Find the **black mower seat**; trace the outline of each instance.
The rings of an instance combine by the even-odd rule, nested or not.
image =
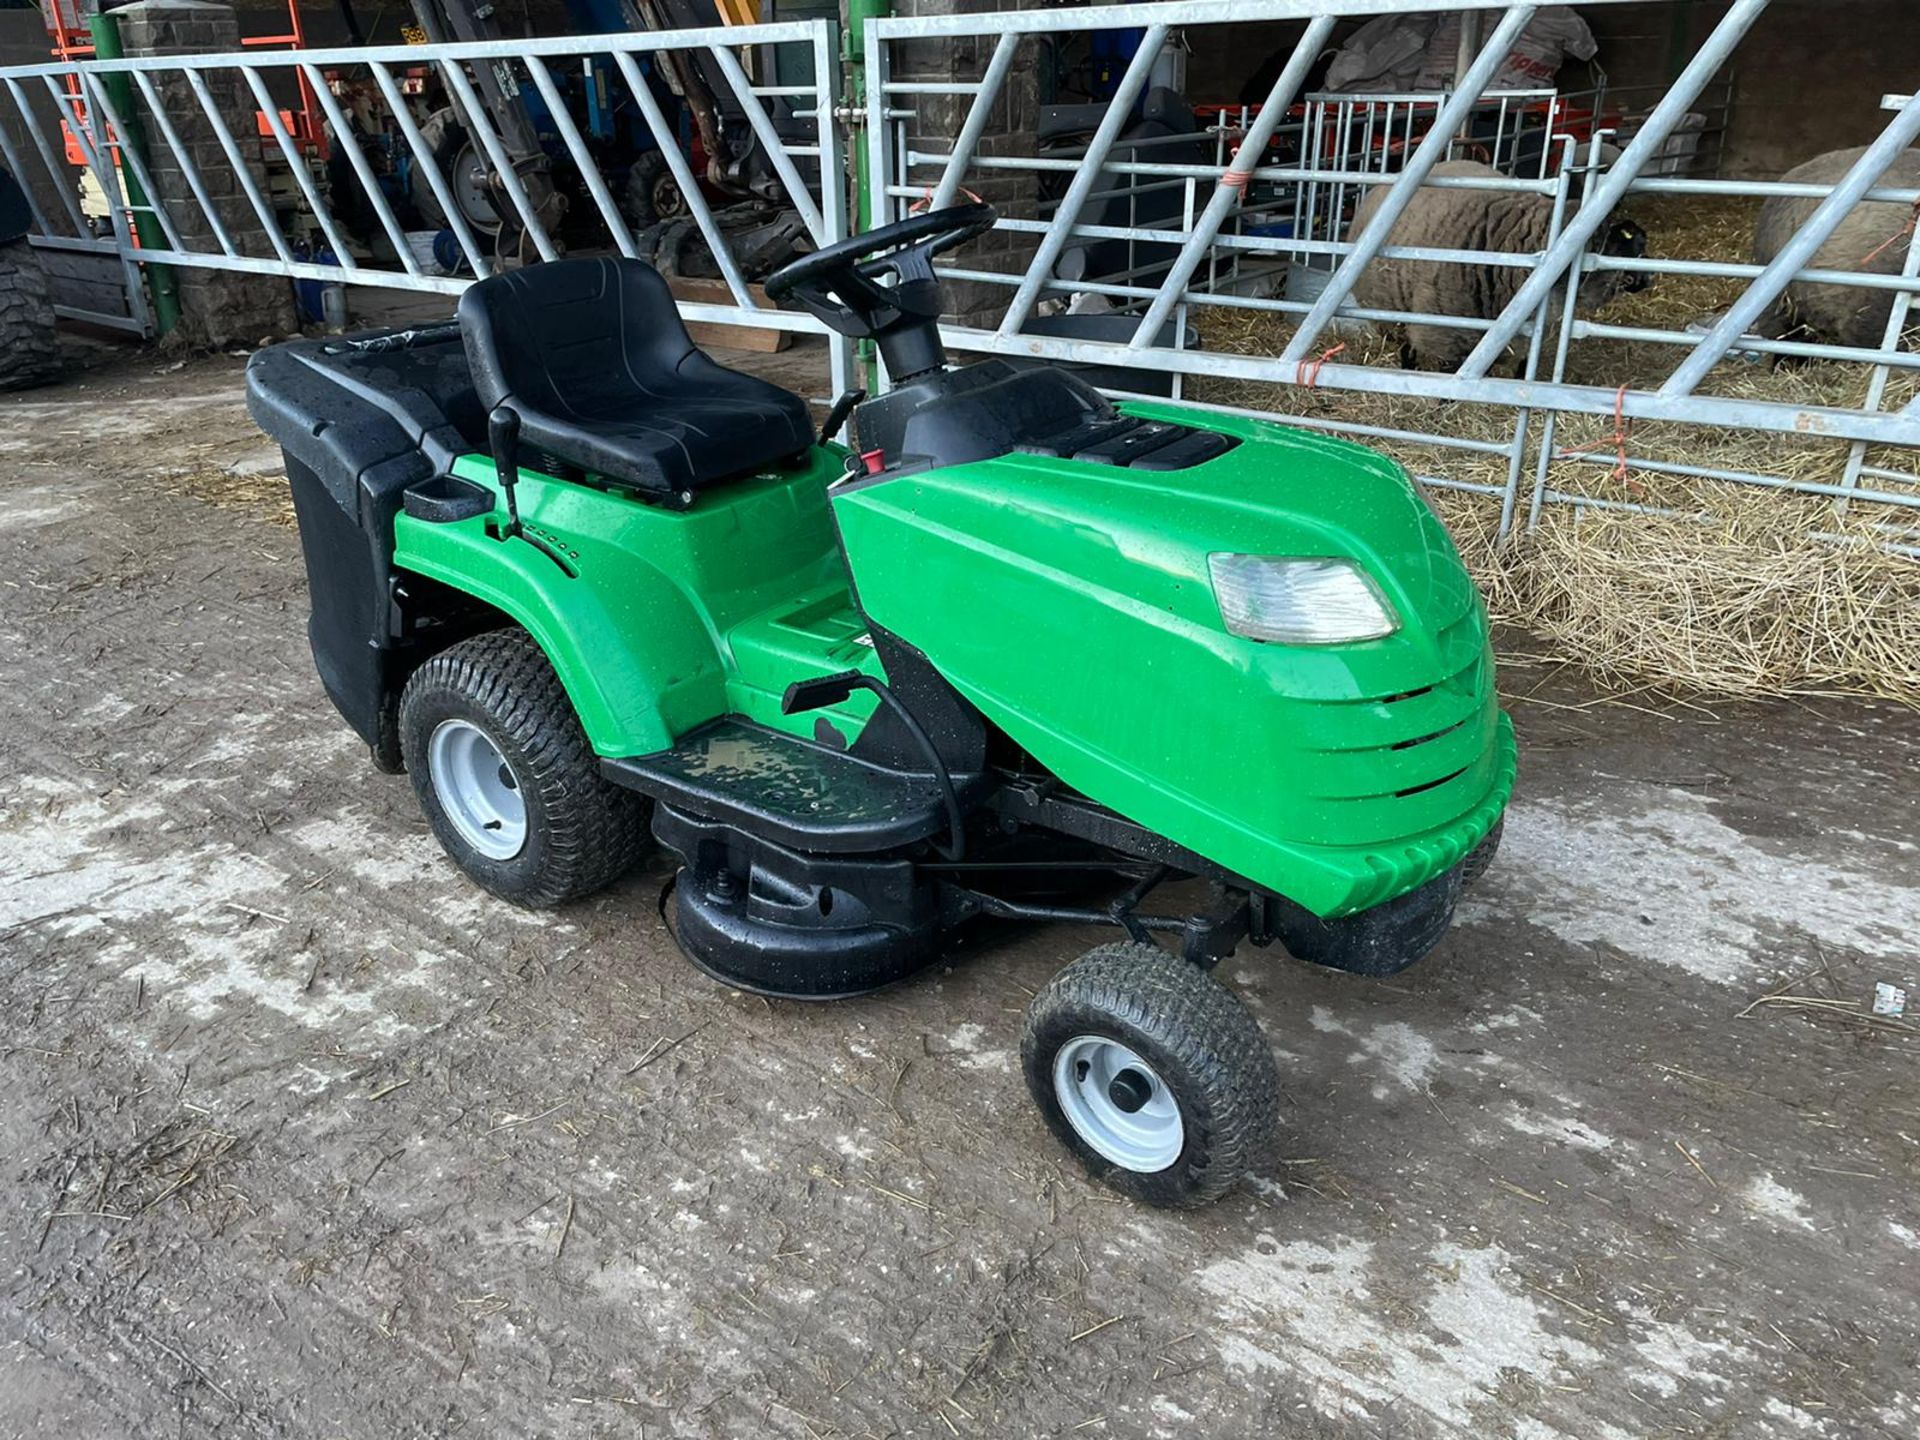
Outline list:
[[[665,281],[650,265],[631,259],[582,258],[539,264],[477,282],[461,296],[458,317],[478,396],[488,411],[507,403],[519,414],[522,453],[540,453],[662,498],[685,497],[804,452],[815,438],[808,408],[801,398],[770,383],[722,367],[692,344]]]

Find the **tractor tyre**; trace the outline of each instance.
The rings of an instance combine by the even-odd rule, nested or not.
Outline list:
[[[1461,879],[1463,887],[1470,887],[1479,881],[1489,869],[1497,855],[1503,833],[1504,814],[1478,845],[1470,852],[1462,863]]]
[[[1094,1177],[1136,1200],[1159,1206],[1192,1206],[1215,1200],[1265,1166],[1272,1155],[1279,1105],[1279,1080],[1270,1049],[1252,1015],[1212,974],[1153,945],[1123,942],[1100,946],[1063,968],[1029,1004],[1022,1046],[1023,1067],[1029,1088],[1048,1125]]]
[[[644,152],[633,161],[624,187],[622,209],[629,224],[636,232],[688,213],[688,203],[662,152],[657,149]]]
[[[607,781],[558,677],[535,641],[523,631],[509,628],[472,637],[435,655],[414,673],[403,691],[398,718],[401,744],[420,804],[437,838],[458,867],[483,888],[519,906],[547,909],[598,891],[630,869],[649,845],[650,804],[644,798]]]
[[[55,316],[43,262],[25,236],[0,246],[0,390],[24,389],[50,383],[60,370],[55,329]]]
[[[490,239],[500,232],[503,221],[477,172],[486,170],[485,157],[451,106],[432,113],[419,128],[424,142],[469,227],[482,239]],[[437,229],[450,228],[448,217],[432,187],[423,177],[412,183],[412,198],[426,226]]]

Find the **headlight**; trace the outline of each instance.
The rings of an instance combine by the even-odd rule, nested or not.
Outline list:
[[[1208,560],[1213,589],[1228,631],[1253,640],[1300,645],[1323,645],[1377,639],[1393,633],[1400,625],[1392,607],[1364,571],[1348,560],[1329,558],[1292,558],[1214,553]]]

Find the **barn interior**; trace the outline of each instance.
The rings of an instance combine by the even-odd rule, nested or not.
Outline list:
[[[1354,236],[1354,212],[1410,159],[1462,67],[1481,49],[1498,13],[1337,18],[1248,185],[1175,307],[1163,340],[1236,363],[1100,374],[1104,387],[1286,418],[1387,445],[1422,480],[1467,550],[1499,616],[1548,639],[1553,651],[1634,684],[1665,680],[1744,694],[1815,688],[1920,696],[1915,512],[1920,490],[1909,447],[1820,434],[1820,426],[1766,428],[1569,413],[1466,393],[1431,399],[1377,380],[1419,360],[1404,324],[1366,318],[1365,283],[1298,364],[1276,364]],[[1768,187],[1805,160],[1873,140],[1920,73],[1920,37],[1904,0],[1773,0],[1701,87],[1611,219],[1643,234],[1635,281],[1573,317],[1542,311],[1498,369],[1510,378],[1634,394],[1665,383],[1757,274],[1756,229]],[[1241,19],[1231,5],[1174,25],[1092,194],[1020,333],[1125,338],[1144,312],[1308,22]],[[1450,146],[1449,158],[1536,181],[1542,208],[1557,189],[1569,216],[1735,7],[1730,0],[1655,0],[1651,3],[1542,7]],[[1072,173],[1126,77],[1144,29],[1072,24],[1071,5],[1042,12],[1069,24],[1022,37],[975,143],[964,186],[1000,207],[1003,227],[949,259],[954,348],[985,343],[1060,210]],[[1887,334],[1849,347],[1801,334],[1737,345],[1700,382],[1698,395],[1806,410],[1897,412],[1916,395],[1903,293]],[[994,49],[984,36],[898,47],[884,195],[847,176],[858,223],[877,224],[933,193]],[[672,23],[961,16],[1017,7],[971,0],[640,6],[609,0],[509,0],[484,13],[494,35],[556,37]],[[240,0],[233,10],[244,42],[351,48],[430,41],[462,6]],[[655,165],[633,228],[670,232],[646,257],[684,271],[682,302],[724,296],[671,182]],[[45,59],[59,10],[0,9],[0,61],[17,65]],[[1906,210],[1869,205],[1863,268],[1912,272]],[[768,46],[746,57],[760,84],[797,90],[817,80],[804,46]],[[291,120],[324,137],[327,122],[285,74],[271,81]],[[351,288],[340,304],[365,317],[391,313],[380,291]],[[773,267],[802,227],[774,233],[749,280]],[[382,242],[365,210],[353,242],[378,267]],[[614,248],[607,232],[569,230],[570,253]],[[330,181],[336,197],[356,189],[335,158]],[[274,181],[290,212],[303,202],[283,174]],[[475,226],[505,206],[480,196]],[[445,274],[464,273],[444,234]],[[1443,297],[1428,308],[1475,323]],[[577,194],[569,224],[594,214]],[[620,179],[621,204],[646,187]],[[1558,228],[1516,248],[1538,252]]]

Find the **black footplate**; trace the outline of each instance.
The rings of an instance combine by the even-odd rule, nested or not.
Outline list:
[[[1019,452],[1150,471],[1178,471],[1212,460],[1234,448],[1239,441],[1222,433],[1125,416],[1119,419],[1098,421],[1032,444],[1018,446]]]
[[[845,753],[735,718],[722,718],[688,735],[671,749],[642,757],[601,759],[607,778],[672,806],[801,850],[837,854],[882,851],[946,831],[948,823],[941,792],[934,779],[874,766]]]

